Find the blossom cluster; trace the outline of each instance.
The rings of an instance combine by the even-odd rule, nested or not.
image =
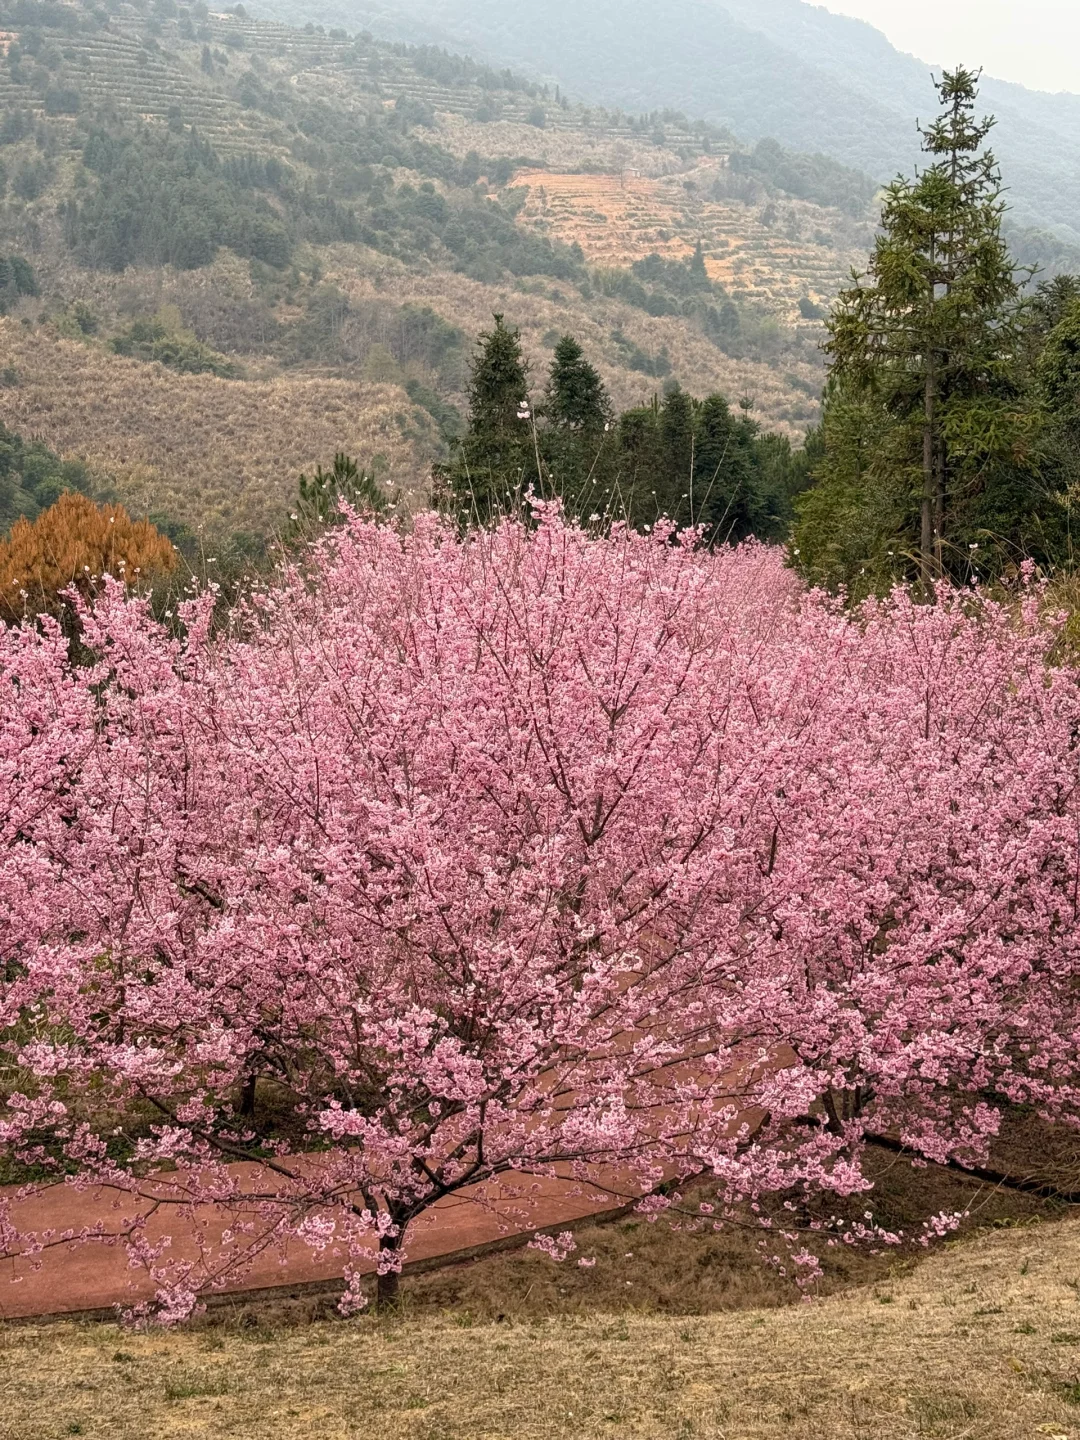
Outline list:
[[[923,1161],[982,1163],[1008,1103],[1073,1122],[1077,1105],[1080,676],[1047,660],[1054,633],[1033,592],[1007,601],[944,589],[933,606],[900,592],[853,612],[800,587],[776,551],[755,544],[711,554],[670,533],[589,535],[542,510],[538,529],[511,522],[463,538],[432,516],[405,532],[355,517],[214,632],[211,596],[187,604],[179,639],[114,583],[81,619],[92,664],[76,665],[50,620],[0,634],[0,1149],[31,1190],[66,1174],[177,1210],[211,1203],[236,1215],[228,1241],[194,1267],[149,1258],[174,1319],[209,1285],[233,1283],[260,1248],[292,1238],[341,1257],[357,1304],[360,1258],[376,1249],[380,1280],[397,1278],[415,1222],[440,1199],[470,1186],[528,1227],[534,1176],[643,1194],[705,1171],[715,1175],[722,1207],[865,1192],[867,1138],[886,1134]],[[35,1243],[4,1220],[0,1244],[12,1251]]]

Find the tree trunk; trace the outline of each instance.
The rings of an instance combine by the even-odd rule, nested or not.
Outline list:
[[[923,462],[923,482],[921,512],[920,563],[921,580],[925,592],[929,595],[935,575],[935,556],[940,553],[940,536],[934,534],[938,495],[935,436],[936,380],[933,356],[927,356],[924,398]]]
[[[946,494],[944,441],[935,446],[934,467],[935,471],[934,492],[934,515],[933,519],[934,537],[934,554],[936,574],[939,579],[945,575],[944,556],[944,531]]]
[[[383,1273],[378,1273],[377,1280],[376,1305],[380,1311],[396,1309],[400,1302],[400,1270],[396,1268]],[[382,1236],[380,1240],[380,1259],[389,1252],[397,1252],[400,1242],[400,1236]]]
[[[245,1118],[253,1118],[255,1113],[256,1089],[257,1080],[255,1075],[250,1075],[245,1080],[242,1088],[240,1114]]]

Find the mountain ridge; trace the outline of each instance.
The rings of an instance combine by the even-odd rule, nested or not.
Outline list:
[[[818,151],[867,172],[881,183],[911,169],[920,154],[914,117],[934,112],[933,66],[898,50],[870,24],[797,0],[671,0],[661,17],[642,0],[593,0],[586,11],[569,0],[537,0],[527,8],[508,9],[496,0],[342,0],[254,0],[257,12],[297,21],[362,24],[396,40],[445,45],[553,82],[590,102],[642,111],[670,108],[729,127],[743,140],[771,137],[800,151]],[[988,76],[983,80],[983,107],[999,117],[994,143],[1004,171],[1015,225],[1052,232],[1058,239],[1080,245],[1080,96],[1036,91]]]

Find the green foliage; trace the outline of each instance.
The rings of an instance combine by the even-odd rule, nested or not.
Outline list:
[[[1080,277],[1063,277],[1041,289],[1035,303],[1036,324],[1043,327],[1043,345],[1036,362],[1036,384],[1047,415],[1045,428],[1046,470],[1053,486],[1061,501],[1062,522],[1068,533],[1068,552],[1072,559],[1074,518],[1080,531]]]
[[[699,242],[694,254],[685,261],[672,260],[655,252],[634,263],[629,270],[617,268],[593,270],[591,280],[600,293],[619,299],[655,317],[672,316],[690,320],[717,348],[736,358],[770,359],[779,351],[782,334],[775,317],[755,306],[735,303],[722,284],[708,277],[703,248]],[[661,376],[671,371],[652,369],[639,355],[628,362],[630,367]]]
[[[0,256],[0,314],[8,314],[20,298],[40,296],[40,287],[35,273],[31,265],[22,257],[15,255]]]
[[[459,410],[453,405],[441,398],[437,392],[417,378],[409,377],[404,381],[404,389],[412,401],[428,413],[436,423],[442,440],[449,446],[460,439],[463,432],[463,418]]]
[[[581,251],[515,225],[513,203],[491,200],[473,188],[480,175],[500,169],[472,154],[462,161],[414,132],[435,122],[428,108],[402,96],[389,113],[379,104],[365,114],[271,89],[255,70],[246,70],[235,88],[238,102],[289,124],[294,163],[252,151],[224,159],[194,129],[185,133],[181,110],[165,131],[120,123],[104,114],[92,116],[81,159],[92,182],[88,193],[71,193],[64,203],[65,238],[81,264],[118,271],[135,264],[195,269],[210,263],[221,246],[279,270],[291,262],[297,243],[361,242],[405,261],[434,259],[482,281],[541,274],[573,282],[586,279]],[[23,160],[13,177],[13,190],[22,199],[38,199],[52,179],[52,164],[39,158]],[[24,132],[23,111],[12,111],[5,122],[12,142]],[[420,183],[395,184],[388,171],[399,168],[420,174]],[[203,51],[203,70],[217,75],[212,51]]]
[[[902,465],[881,463],[882,452],[888,444],[891,418],[882,405],[853,397],[835,384],[827,390],[822,426],[808,437],[805,451],[814,482],[796,500],[797,517],[792,548],[793,559],[809,583],[835,590],[842,589],[855,598],[886,589],[914,570],[918,562],[918,478]]]
[[[44,193],[51,181],[54,168],[48,160],[39,157],[23,160],[15,171],[12,183],[12,190],[19,199],[29,202],[39,199]]]
[[[579,342],[572,335],[565,335],[557,342],[542,412],[552,425],[584,433],[597,433],[609,427],[612,417],[611,405],[599,373],[586,358]]]
[[[63,461],[39,441],[27,442],[0,422],[0,536],[22,515],[32,520],[42,511],[48,508],[67,490],[88,491],[89,483],[86,468],[80,461]]]
[[[817,489],[804,498],[796,540],[801,566],[817,580],[857,592],[918,572],[924,584],[941,575],[964,579],[1015,563],[1020,542],[1046,532],[1040,518],[1050,507],[1041,471],[1040,412],[1027,383],[1027,337],[1019,276],[1001,234],[1000,180],[993,155],[982,148],[992,122],[975,119],[976,75],[960,70],[945,75],[939,87],[944,114],[922,134],[930,162],[913,181],[899,179],[889,187],[869,271],[840,296],[829,323],[830,376]]]
[[[616,450],[605,469],[611,480],[612,497],[630,524],[642,528],[664,517],[678,526],[698,526],[709,544],[728,543],[754,536],[775,541],[786,538],[792,516],[792,495],[803,479],[790,444],[778,436],[764,435],[748,413],[734,414],[724,396],[715,394],[698,401],[676,386],[659,402],[626,412],[619,419]]]
[[[534,418],[528,396],[528,374],[517,333],[497,315],[495,329],[482,336],[474,363],[468,428],[448,465],[435,467],[439,502],[464,524],[486,524],[502,513],[528,511],[531,496],[559,499],[568,513],[586,524],[627,523],[641,529],[666,519],[677,527],[698,526],[709,543],[722,543],[751,536],[780,541],[787,536],[794,494],[806,483],[806,465],[783,437],[762,434],[746,410],[736,416],[720,394],[698,401],[675,384],[662,399],[615,417],[599,375],[571,335],[558,341],[541,406]]]
[[[157,362],[182,373],[193,374],[209,373],[224,378],[237,378],[242,374],[239,366],[201,343],[190,332],[168,324],[160,317],[135,318],[124,332],[111,338],[109,345],[116,354]]]
[[[214,149],[193,135],[184,139],[143,129],[138,131],[93,129],[84,146],[82,162],[98,183],[87,199],[69,199],[65,214],[65,236],[80,261],[88,266],[119,271],[132,264],[170,265],[191,270],[211,262],[220,245],[271,265],[284,266],[291,256],[291,239],[269,204],[252,192],[229,183]]]
[[[521,92],[530,96],[548,98],[547,86],[539,86],[508,69],[498,70],[468,57],[451,54],[444,49],[428,45],[415,47],[397,46],[395,52],[407,54],[418,73],[441,84],[465,87],[475,85],[489,91]]]
[[[71,34],[77,30],[79,22],[78,12],[61,0],[9,0],[0,7],[0,25],[21,30],[33,27],[62,31]]]
[[[786,149],[773,139],[767,138],[758,142],[751,152],[736,151],[730,159],[733,172],[759,179],[771,191],[778,191],[823,206],[837,208],[854,217],[865,215],[877,191],[877,185],[865,174],[824,155],[796,153]]]
[[[659,379],[664,379],[672,374],[671,360],[665,347],[656,354],[651,355],[635,342],[629,339],[619,327],[612,331],[612,339],[619,349],[623,362],[628,369]]]
[[[467,432],[455,446],[450,463],[435,467],[436,490],[441,504],[457,513],[463,522],[482,525],[520,505],[527,491],[540,482],[534,455],[533,433],[528,391],[528,367],[523,357],[519,332],[507,326],[502,314],[494,315],[494,329],[481,335],[471,365]]]
[[[44,109],[47,116],[77,115],[80,111],[82,102],[80,92],[72,86],[52,85],[45,91],[44,100]]]
[[[31,134],[33,130],[33,116],[29,111],[15,108],[6,111],[0,124],[0,145],[14,145]]]
[[[497,281],[507,272],[516,276],[545,275],[576,282],[586,278],[581,250],[516,226],[512,202],[489,199],[472,188],[483,173],[496,185],[505,184],[520,163],[512,159],[484,162],[474,153],[461,160],[413,131],[430,126],[434,118],[428,109],[403,97],[391,110],[343,111],[341,107],[291,96],[287,103],[274,91],[257,96],[257,105],[280,117],[287,113],[298,131],[291,145],[294,158],[317,173],[305,196],[310,225],[317,201],[348,205],[361,200],[353,220],[358,229],[349,237],[404,260],[437,259],[478,280]],[[424,177],[419,186],[407,182],[397,186],[386,172],[392,169],[408,170]]]
[[[345,453],[337,453],[331,469],[325,471],[320,464],[311,479],[302,474],[299,480],[297,510],[292,520],[286,539],[309,538],[319,531],[340,523],[342,504],[366,514],[385,514],[391,507],[391,501],[379,484],[374,472],[361,469],[355,461]]]

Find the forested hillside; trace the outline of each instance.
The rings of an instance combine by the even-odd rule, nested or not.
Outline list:
[[[749,139],[771,137],[802,150],[819,150],[884,182],[911,165],[919,149],[910,121],[925,103],[931,67],[897,51],[871,26],[796,0],[670,0],[661,8],[636,0],[594,0],[586,7],[563,0],[539,0],[530,6],[508,6],[494,0],[258,0],[261,12],[334,23],[346,15],[364,20],[377,34],[465,46],[495,63],[513,65],[603,103],[645,110],[673,106],[730,127]],[[981,102],[1001,120],[995,146],[1010,176],[1010,198],[1019,228],[1058,231],[1059,238],[1080,245],[1080,97],[1041,94],[988,78]],[[977,65],[979,56],[958,57]]]
[[[0,270],[5,416],[20,432],[88,465],[91,484],[173,524],[262,530],[286,519],[298,473],[345,447],[378,472],[389,490],[420,496],[464,421],[468,351],[496,310],[519,328],[527,361],[541,374],[560,335],[578,335],[620,409],[647,402],[666,387],[745,400],[757,420],[796,439],[817,416],[822,314],[870,243],[875,184],[857,170],[771,142],[746,145],[727,129],[671,111],[643,114],[571,104],[559,88],[432,47],[414,48],[309,23],[302,29],[166,0],[95,8],[13,0],[0,5]]]

